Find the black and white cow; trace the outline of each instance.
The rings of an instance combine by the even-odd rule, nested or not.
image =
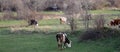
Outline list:
[[[58,33],[57,33],[56,37],[58,45],[58,48],[61,49],[68,47],[71,47],[71,39],[70,41],[67,37],[67,34],[65,33],[60,33],[62,32]]]
[[[31,26],[29,25],[34,25],[38,26],[38,24],[36,20],[32,19],[28,22],[29,24],[27,25]]]

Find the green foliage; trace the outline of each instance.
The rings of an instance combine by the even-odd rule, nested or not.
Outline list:
[[[0,27],[4,27],[11,26],[15,26],[26,25],[28,23],[26,21],[22,20],[2,20],[4,21],[0,21]]]

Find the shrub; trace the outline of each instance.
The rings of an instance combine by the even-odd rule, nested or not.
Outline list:
[[[107,38],[116,37],[120,37],[119,33],[120,35],[120,31],[116,29],[114,29],[103,27],[105,28],[97,29],[90,29],[86,31],[81,35],[79,37],[79,41],[90,40],[94,40]]]

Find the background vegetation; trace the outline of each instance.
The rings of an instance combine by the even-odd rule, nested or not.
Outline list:
[[[120,32],[118,26],[111,26],[109,25],[111,20],[115,19],[120,17],[120,0],[73,0],[50,0],[0,0],[0,52],[120,52]],[[55,37],[57,32],[66,32],[68,35],[68,37],[71,41],[72,39],[72,46],[71,48],[67,48],[63,50],[59,50],[57,47],[57,43]],[[38,27],[32,26],[27,27],[29,19],[30,20],[33,19],[37,21],[39,25]],[[69,24],[60,24],[59,18],[64,17],[68,19]]]

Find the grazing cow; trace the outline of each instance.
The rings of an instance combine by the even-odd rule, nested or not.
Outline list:
[[[119,25],[120,23],[120,19],[115,19],[112,21],[110,21],[110,25],[113,26]]]
[[[38,26],[38,24],[36,20],[32,19],[28,22],[29,24],[27,25],[31,26],[29,25],[34,25]]]
[[[60,24],[64,24],[67,23],[67,18],[64,17],[60,17]]]
[[[67,38],[67,34],[65,33],[60,33],[62,32],[58,33],[57,33],[56,37],[58,45],[58,48],[61,49],[68,47],[71,47],[71,41]]]

